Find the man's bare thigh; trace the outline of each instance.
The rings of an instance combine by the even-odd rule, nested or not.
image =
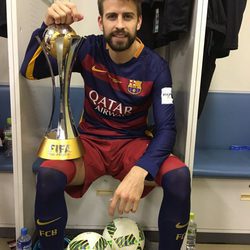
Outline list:
[[[85,172],[84,163],[82,158],[78,158],[80,159],[75,159],[74,162],[76,169],[75,175],[71,182],[67,185],[71,186],[82,185],[84,183],[85,177]]]

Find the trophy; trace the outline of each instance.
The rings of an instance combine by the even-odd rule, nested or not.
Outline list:
[[[38,156],[43,159],[60,160],[67,160],[80,158],[83,154],[83,150],[81,142],[79,138],[77,130],[75,126],[71,111],[69,93],[70,95],[70,82],[74,61],[75,63],[76,56],[80,46],[84,38],[77,35],[73,29],[68,25],[51,25],[44,31],[44,39],[42,42],[39,37],[36,37],[42,49],[49,66],[51,77],[53,90],[52,93],[52,108],[51,115],[48,127],[46,131],[38,152]],[[56,95],[55,78],[50,60],[49,59],[49,55],[55,58],[57,63],[60,87],[59,101],[56,104]]]

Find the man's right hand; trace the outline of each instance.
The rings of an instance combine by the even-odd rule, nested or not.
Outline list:
[[[81,20],[84,18],[82,14],[79,13],[75,4],[71,2],[65,1],[60,1],[58,0],[49,7],[47,13],[45,17],[44,23],[48,26],[54,24],[67,24],[69,25],[73,23]]]

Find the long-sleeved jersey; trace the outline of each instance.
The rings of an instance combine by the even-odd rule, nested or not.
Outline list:
[[[80,47],[74,67],[74,71],[81,73],[85,84],[83,88],[85,92],[84,107],[84,115],[78,126],[79,133],[84,133],[108,139],[146,137],[145,132],[148,126],[147,122],[149,109],[152,105],[155,128],[154,136],[144,154],[136,164],[148,171],[154,179],[162,163],[172,151],[176,135],[175,124],[174,107],[171,90],[172,90],[172,82],[169,68],[165,60],[145,46],[140,42],[140,47],[135,53],[133,58],[127,62],[122,64],[117,64],[113,62],[109,55],[108,49],[103,35],[89,35]],[[24,58],[21,69],[21,73],[26,77],[30,79],[39,79],[50,76],[45,57],[42,52],[42,50],[35,37],[37,35],[41,38],[47,25],[44,24],[33,33]],[[51,58],[53,68],[56,74],[57,67],[55,59]]]

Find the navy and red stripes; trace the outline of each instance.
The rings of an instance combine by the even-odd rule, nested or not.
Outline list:
[[[131,95],[131,94],[128,90],[128,85],[131,83],[129,82],[137,79],[130,79],[116,74],[111,72],[102,64],[98,62],[95,62],[94,58],[90,55],[88,53],[82,62],[82,65],[86,71],[90,72],[93,77],[97,79],[95,80],[100,80],[105,83],[109,85],[116,91],[118,91]],[[135,96],[148,96],[152,90],[153,81],[141,81],[141,87],[142,91],[137,95]]]
[[[113,62],[109,55],[104,37],[100,35],[99,36],[91,35],[86,38],[82,44],[77,57],[73,70],[82,74],[84,80],[85,96],[83,111],[83,116],[78,129],[81,134],[88,134],[109,139],[145,137],[144,133],[147,128],[148,107],[152,106],[155,125],[156,133],[142,157],[138,160],[137,165],[142,167],[148,171],[152,177],[155,177],[161,165],[169,154],[172,152],[176,136],[174,106],[171,98],[163,94],[171,92],[172,82],[168,64],[160,56],[146,47],[141,46],[142,49],[130,60],[123,64],[117,64]],[[42,27],[33,33],[22,65],[21,72],[24,76],[28,77],[27,72],[32,79],[38,79],[49,75],[47,63],[42,53],[37,53],[39,45],[35,37],[37,34],[42,40],[42,35],[46,26],[42,24]],[[56,75],[56,61],[51,59],[52,66]]]

